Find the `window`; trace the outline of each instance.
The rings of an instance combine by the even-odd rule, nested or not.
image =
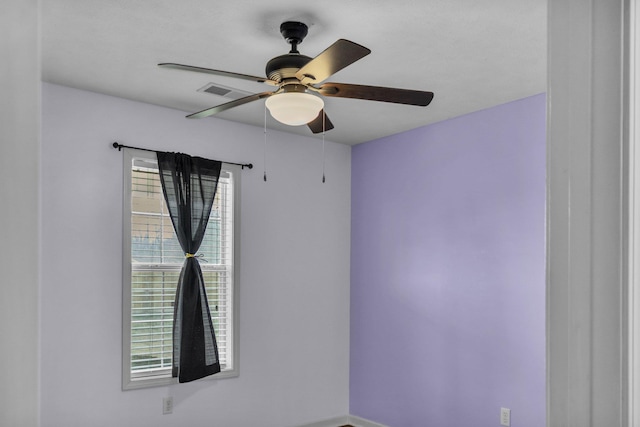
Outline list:
[[[123,390],[175,383],[176,379],[171,377],[173,316],[176,285],[185,256],[177,240],[164,200],[155,153],[125,148],[124,157],[123,286]],[[236,236],[239,236],[239,210],[235,203],[239,198],[239,167],[223,163],[216,195],[204,239],[198,252],[199,260],[207,288],[207,297],[217,340],[222,371],[210,378],[230,377],[238,375],[237,299],[238,273]]]

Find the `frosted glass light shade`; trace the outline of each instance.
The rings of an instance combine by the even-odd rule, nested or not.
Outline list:
[[[289,92],[270,96],[266,101],[266,106],[274,118],[282,123],[293,126],[297,126],[307,124],[317,117],[324,105],[323,100],[319,97],[308,93],[296,92]]]

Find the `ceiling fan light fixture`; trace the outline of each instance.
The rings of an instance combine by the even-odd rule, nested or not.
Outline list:
[[[300,92],[286,92],[270,96],[266,101],[266,106],[269,110],[271,115],[277,120],[282,123],[293,126],[298,126],[307,124],[317,117],[324,106],[323,100],[319,97],[308,93]]]

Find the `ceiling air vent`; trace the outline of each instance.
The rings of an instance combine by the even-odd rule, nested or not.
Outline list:
[[[203,92],[222,97],[234,100],[245,97],[251,95],[251,93],[234,88],[229,87],[215,83],[209,83],[198,90],[199,92]]]

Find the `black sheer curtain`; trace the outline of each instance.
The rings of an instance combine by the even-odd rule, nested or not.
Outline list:
[[[177,238],[185,254],[185,258],[177,286],[174,312],[172,377],[178,377],[180,383],[196,380],[220,372],[219,354],[213,326],[211,320],[203,277],[198,259],[195,255],[199,248],[204,236],[217,188],[222,162],[189,156],[181,153],[156,152],[164,196]]]

